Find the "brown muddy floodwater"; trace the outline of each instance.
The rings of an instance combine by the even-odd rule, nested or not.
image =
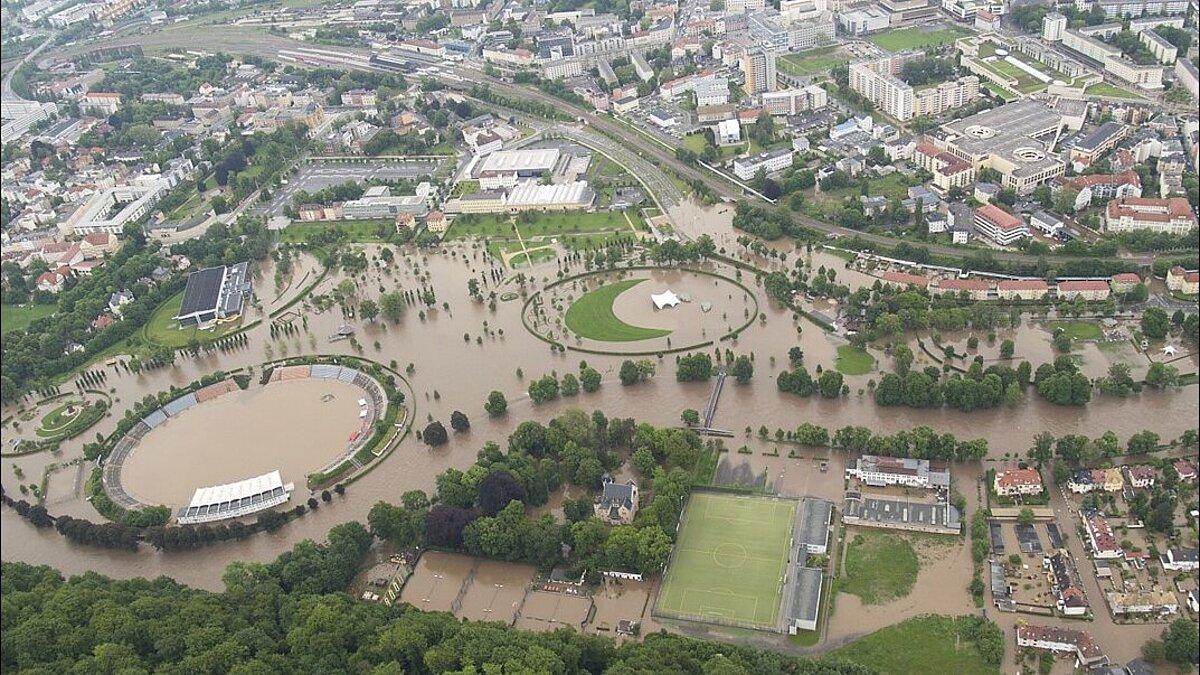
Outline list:
[[[300,488],[295,495],[302,494],[305,477],[341,455],[347,444],[349,434],[358,429],[360,389],[334,380],[305,379],[277,382],[231,393],[201,404],[164,423],[145,436],[126,460],[122,469],[122,483],[131,494],[145,503],[186,506],[196,488],[234,482],[279,469],[285,484],[292,481]]]
[[[571,407],[675,427],[684,408],[705,409],[711,383],[676,383],[674,357],[652,358],[659,372],[649,383],[621,387],[616,374],[626,356],[555,352],[525,329],[520,318],[524,298],[558,277],[559,264],[552,261],[521,271],[535,280],[521,288],[507,269],[503,285],[489,281],[496,264],[478,242],[454,242],[435,252],[396,247],[392,265],[380,261],[378,245],[365,247],[371,264],[360,274],[331,273],[314,291],[322,296],[349,279],[358,301],[396,290],[434,289],[434,307],[409,306],[398,322],[345,317],[337,306],[320,312],[310,300],[292,307],[305,321],[299,335],[271,339],[266,323],[248,331],[248,347],[179,359],[174,367],[136,374],[106,366],[114,414],[63,446],[59,457],[46,453],[4,460],[0,478],[9,495],[39,479],[47,465],[80,458],[84,441],[110,432],[132,402],[223,368],[256,367],[267,359],[311,353],[357,355],[409,371],[416,428],[433,418],[447,424],[452,410],[467,413],[472,427],[433,451],[409,435],[378,468],[349,486],[345,495],[274,532],[192,551],[163,554],[146,547],[134,554],[71,545],[54,531],[38,531],[9,509],[0,509],[0,558],[53,565],[70,575],[90,570],[121,578],[166,575],[202,588],[220,589],[223,570],[232,560],[269,561],[307,537],[322,542],[331,526],[351,520],[363,521],[379,499],[396,503],[407,489],[435,490],[435,477],[448,468],[469,469],[485,442],[504,443],[516,425],[525,420],[546,422]],[[806,421],[827,426],[862,425],[882,434],[923,425],[964,438],[986,438],[993,458],[1027,451],[1036,433],[1099,435],[1110,428],[1123,440],[1147,427],[1169,439],[1194,426],[1200,409],[1196,386],[1120,399],[1098,395],[1085,407],[1055,407],[1029,392],[1018,406],[972,412],[876,407],[866,387],[880,372],[846,378],[851,394],[839,400],[805,399],[779,392],[774,380],[787,363],[788,348],[800,346],[808,369],[833,366],[837,347],[845,341],[773,303],[751,275],[742,275],[767,320],[753,322],[737,339],[720,342],[721,349],[754,356],[754,379],[744,386],[727,382],[713,423],[738,435],[727,443],[732,449],[748,442],[757,453],[768,448],[744,436],[744,428],[792,429]],[[153,490],[160,481],[174,504],[186,499],[197,485],[225,482],[280,467],[286,480],[302,484],[304,476],[337,454],[357,420],[356,411],[337,412],[343,403],[353,409],[357,391],[331,403],[263,403],[259,413],[235,416],[252,439],[289,438],[291,442],[216,448],[230,421],[218,418],[183,435],[170,428],[212,405],[232,405],[242,399],[221,397],[185,414],[161,430],[179,443],[147,437],[138,453],[156,464],[141,477],[125,476],[130,489]],[[743,256],[766,269],[791,268],[799,255],[791,243],[777,242],[787,261],[767,260],[743,250],[725,214],[689,207],[677,226],[691,236],[707,231],[729,255]],[[756,459],[754,464],[783,488],[835,497],[841,481],[837,462],[823,475],[807,450],[804,462]],[[530,379],[552,372],[576,372],[582,359],[603,374],[600,391],[534,406],[525,395]],[[51,512],[101,520],[66,475],[51,481]],[[1028,322],[1019,330],[1017,354],[1036,363],[1050,356],[1045,330]],[[264,306],[284,304],[311,281],[299,282],[312,262],[302,255],[296,263],[297,275],[281,292],[266,280]],[[836,269],[838,280],[853,286],[875,282],[874,278],[845,268],[844,259],[816,250],[811,263]],[[492,419],[482,410],[489,390],[503,391],[510,403],[507,416]],[[1108,367],[1098,353],[1080,349],[1086,373],[1100,373]],[[345,322],[355,327],[357,343],[327,340]],[[483,302],[469,297],[467,278],[483,279]],[[488,307],[487,296],[509,291],[522,297]],[[731,290],[735,303],[728,309],[730,321],[742,316],[740,293]],[[733,268],[708,264],[705,268],[734,278]],[[1196,370],[1196,356],[1178,364],[1182,373]],[[891,369],[890,358],[873,349],[880,368]],[[273,459],[251,469],[250,456]],[[197,478],[211,464],[225,471]],[[261,278],[273,280],[274,270],[266,263]],[[254,386],[249,393],[273,396],[269,390]],[[584,272],[576,263],[566,273]],[[442,593],[430,587],[431,601]],[[26,476],[18,480],[13,464]]]

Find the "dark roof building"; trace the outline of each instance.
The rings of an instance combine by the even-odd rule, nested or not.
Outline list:
[[[243,262],[228,266],[220,266],[203,269],[189,275],[179,313],[176,318],[182,326],[204,324],[219,320],[236,317],[241,314],[246,300],[252,295],[252,284],[248,275],[248,262]]]

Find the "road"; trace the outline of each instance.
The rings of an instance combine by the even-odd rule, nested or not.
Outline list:
[[[33,59],[49,45],[53,42],[56,34],[52,33],[45,37],[45,40],[37,47],[24,56],[18,64],[12,67],[8,73],[0,83],[0,100],[7,102],[19,102],[25,100],[12,89],[12,81],[15,74],[19,68]]]
[[[461,64],[443,63],[436,66],[449,88],[464,91],[476,83],[486,85],[496,92],[511,97],[540,101],[577,118],[583,118],[591,128],[606,136],[630,156],[634,155],[664,171],[672,173],[686,181],[704,185],[720,198],[735,201],[750,199],[769,209],[769,204],[749,195],[726,179],[678,160],[671,149],[606,115],[601,115],[545,93],[531,86],[512,84]],[[379,70],[369,62],[370,51],[364,48],[320,46],[240,27],[223,27],[220,31],[184,26],[147,34],[110,40],[106,46],[141,45],[146,48],[185,48],[248,54],[294,62],[300,59],[328,67],[340,67],[352,70]],[[907,240],[900,238],[850,229],[785,210],[780,210],[797,224],[836,237],[856,237],[869,243],[890,247]],[[1057,256],[1047,257],[1010,251],[990,251],[991,258],[1001,262],[1024,264],[1037,264],[1047,259],[1055,263],[1097,260],[1088,256]],[[921,246],[935,255],[962,259],[977,252],[951,246],[920,242]],[[77,45],[71,49],[58,51],[52,58],[61,59],[93,49],[96,45]],[[1155,259],[1152,254],[1125,257],[1130,262],[1146,266]],[[663,188],[671,179],[656,181]]]

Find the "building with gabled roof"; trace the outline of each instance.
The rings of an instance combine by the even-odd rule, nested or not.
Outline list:
[[[631,523],[637,511],[639,499],[637,484],[631,479],[624,483],[617,483],[610,474],[605,474],[602,479],[602,488],[600,493],[594,501],[594,512],[602,521],[615,525]]]

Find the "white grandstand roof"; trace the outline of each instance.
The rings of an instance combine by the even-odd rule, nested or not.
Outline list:
[[[538,171],[551,171],[558,161],[560,156],[560,150],[555,148],[546,148],[542,149],[510,150],[495,151],[487,155],[481,168],[481,172]]]
[[[594,198],[594,193],[585,181],[577,181],[563,184],[541,185],[531,181],[516,185],[507,196],[506,205],[513,206],[563,205],[576,205],[582,208],[590,205]]]
[[[281,474],[277,469],[272,472],[233,483],[208,487],[196,489],[188,508],[209,506],[242,499],[269,492],[279,489],[283,489]]]

